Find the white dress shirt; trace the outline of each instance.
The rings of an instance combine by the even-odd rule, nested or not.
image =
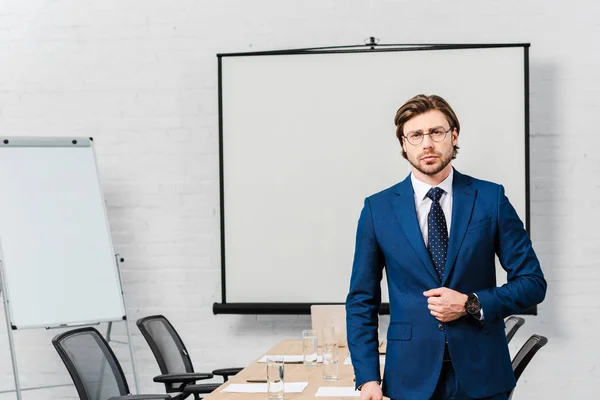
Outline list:
[[[411,172],[411,181],[414,192],[414,198],[418,221],[426,247],[428,247],[428,217],[433,201],[426,196],[428,192],[433,186],[430,185],[419,180]],[[446,224],[449,238],[450,232],[452,212],[452,196],[453,168],[448,176],[448,177],[437,186],[445,191],[440,198],[440,204],[446,220]]]

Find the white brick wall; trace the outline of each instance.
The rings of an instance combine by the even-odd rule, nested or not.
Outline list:
[[[531,185],[533,238],[550,286],[547,299],[514,340],[513,352],[530,333],[539,332],[551,339],[523,376],[514,399],[591,399],[599,392],[600,347],[594,343],[600,324],[600,302],[596,288],[600,280],[600,234],[592,224],[600,221],[599,136],[596,128],[600,94],[599,5],[591,1],[564,2],[504,1],[364,1],[350,0],[291,1],[109,0],[99,1],[57,0],[1,0],[0,5],[0,131],[2,135],[78,135],[95,137],[100,170],[116,249],[127,259],[122,270],[131,321],[152,313],[165,313],[180,331],[200,372],[222,366],[243,365],[284,337],[296,337],[309,323],[308,316],[212,316],[212,303],[220,300],[217,84],[216,53],[362,43],[367,36],[379,37],[382,43],[480,42],[531,42]],[[15,332],[23,386],[70,382],[49,341],[56,331]],[[147,392],[160,392],[161,388],[150,380],[159,371],[143,339],[132,326],[142,389]],[[4,324],[0,324],[0,391],[12,388],[12,373]],[[27,392],[23,398],[75,398],[73,387]],[[114,348],[129,372],[127,347],[115,344]],[[124,327],[115,326],[114,338],[124,340]],[[14,398],[14,394],[0,395],[0,399]]]

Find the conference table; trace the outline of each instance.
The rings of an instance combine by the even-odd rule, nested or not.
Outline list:
[[[285,393],[285,399],[302,400],[310,399],[337,400],[355,400],[359,398],[354,396],[334,397],[314,397],[319,387],[355,387],[353,365],[344,363],[349,356],[348,347],[339,347],[339,380],[331,382],[323,379],[323,365],[319,362],[317,367],[307,367],[300,363],[285,363],[285,369],[284,376],[285,382],[308,382],[308,386],[300,393]],[[267,393],[239,393],[223,392],[222,390],[233,384],[247,384],[247,380],[266,380],[266,363],[258,361],[265,355],[299,355],[303,353],[302,340],[283,340],[253,362],[214,391],[203,399],[210,400],[267,400]],[[385,351],[385,342],[380,349],[380,353]],[[382,375],[384,364],[380,364]]]

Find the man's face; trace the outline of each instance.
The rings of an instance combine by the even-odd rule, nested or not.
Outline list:
[[[455,129],[446,133],[445,137],[438,133],[447,131],[451,128],[445,116],[440,110],[432,110],[423,114],[416,116],[405,123],[403,132],[405,136],[402,142],[403,149],[407,154],[408,160],[415,169],[426,175],[435,175],[449,165],[452,159],[453,147],[458,141],[458,134]],[[407,140],[406,136],[412,136],[419,140],[419,135],[422,140],[421,144],[413,145]],[[427,133],[433,133],[431,136]],[[442,140],[437,142],[434,140]]]

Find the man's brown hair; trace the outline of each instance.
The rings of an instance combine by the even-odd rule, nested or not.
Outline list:
[[[409,100],[399,108],[395,116],[394,121],[396,128],[396,135],[401,144],[405,139],[403,131],[405,123],[416,116],[420,115],[432,110],[438,110],[444,114],[452,130],[456,129],[457,133],[460,134],[460,124],[456,115],[448,103],[441,97],[437,95],[429,95],[419,94]],[[453,148],[452,160],[456,158],[459,148],[456,144]],[[402,156],[407,159],[407,153],[402,149]]]

